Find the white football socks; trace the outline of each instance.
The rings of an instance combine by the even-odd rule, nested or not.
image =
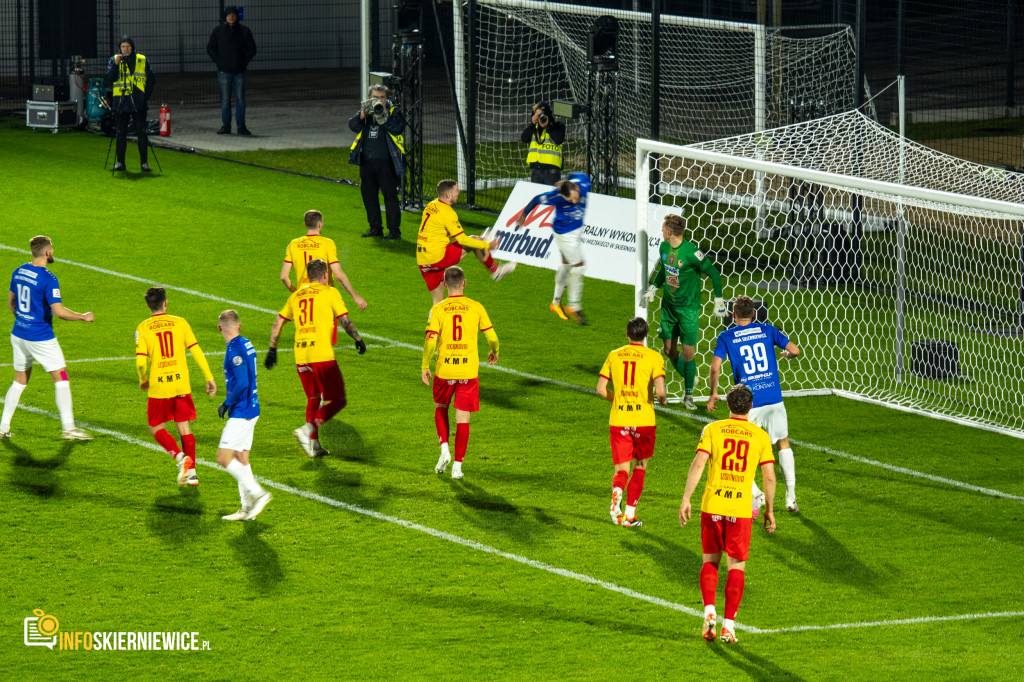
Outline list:
[[[581,305],[583,286],[583,267],[571,267],[568,277],[568,301],[570,306],[575,310],[579,310]]]
[[[795,500],[795,460],[792,448],[779,449],[779,462],[783,472],[783,475],[787,491],[786,496],[788,501]]]
[[[450,458],[450,451],[449,444],[450,443],[446,442],[441,444],[441,451],[443,456]]]
[[[705,605],[704,610],[705,616],[709,615],[716,616],[716,608],[714,604],[709,605]]]
[[[19,403],[21,396],[27,385],[13,382],[6,395],[2,415],[0,418],[0,431],[9,432],[13,415]]]
[[[67,431],[75,428],[75,424],[73,415],[71,391],[69,381],[61,381],[55,382],[55,398],[57,407],[59,412],[63,430]]]
[[[571,266],[563,263],[557,269],[555,277],[555,285],[553,303],[559,306],[567,285]]]
[[[257,483],[251,471],[251,466],[244,466],[236,459],[232,459],[226,468],[227,472],[232,475],[248,495],[254,500],[264,495],[266,491]]]

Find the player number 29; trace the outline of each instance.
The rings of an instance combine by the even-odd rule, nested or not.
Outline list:
[[[739,350],[744,359],[743,368],[743,374],[750,375],[754,373],[767,371],[768,367],[768,359],[766,349],[764,343],[758,343],[751,346],[740,346]]]
[[[730,471],[745,472],[747,465],[747,457],[749,450],[749,443],[744,440],[737,440],[729,438],[723,442],[724,452],[722,463],[722,471]]]

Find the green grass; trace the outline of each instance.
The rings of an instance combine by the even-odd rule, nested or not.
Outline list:
[[[247,525],[219,520],[239,504],[229,475],[203,466],[198,489],[179,490],[167,455],[114,435],[71,446],[56,439],[59,424],[47,416],[19,409],[10,440],[0,441],[0,523],[3,527],[0,659],[8,677],[279,679],[300,678],[603,679],[616,674],[642,679],[741,678],[766,680],[1018,679],[1024,674],[1024,618],[1015,617],[763,634],[741,631],[738,646],[706,645],[699,638],[700,618],[279,489],[265,513]],[[0,129],[2,244],[22,247],[39,231],[53,237],[65,305],[97,314],[93,324],[57,322],[81,422],[149,443],[132,357],[134,327],[147,316],[143,283],[70,265],[68,260],[204,293],[169,292],[170,310],[189,319],[218,376],[223,344],[215,325],[222,298],[274,311],[287,294],[277,279],[285,243],[301,230],[302,211],[320,207],[346,272],[371,307],[351,317],[371,343],[364,357],[344,342],[337,350],[349,393],[349,406],[321,431],[332,456],[313,462],[301,454],[289,433],[302,422],[303,392],[284,352],[278,369],[260,372],[261,418],[253,451],[253,470],[271,481],[611,583],[698,610],[699,529],[677,525],[684,476],[704,422],[677,409],[659,414],[658,445],[641,505],[645,526],[635,532],[613,526],[605,516],[610,476],[606,405],[590,392],[607,351],[623,342],[624,321],[632,314],[632,288],[588,279],[589,328],[570,327],[546,311],[552,273],[524,267],[496,285],[470,262],[468,294],[486,304],[502,342],[501,366],[524,374],[482,370],[482,411],[474,417],[464,483],[432,474],[437,452],[429,390],[419,380],[420,346],[429,299],[415,266],[412,244],[361,240],[364,223],[358,189],[181,154],[161,153],[164,175],[112,177],[100,168],[108,140],[79,134],[40,135],[9,124]],[[1024,504],[850,459],[836,452],[1024,496],[1020,440],[827,396],[786,400],[799,469],[801,516],[780,516],[776,535],[755,531],[740,622],[767,629],[1023,610]],[[197,631],[211,650],[187,653],[51,651],[22,644],[22,622],[36,608],[57,616],[62,631]],[[200,456],[211,461],[221,425],[194,372]],[[265,350],[274,314],[240,307],[244,333]],[[21,405],[54,412],[51,382],[40,372],[31,379]],[[0,248],[0,272],[9,272],[27,256]],[[419,216],[408,213],[403,228],[413,235]],[[487,224],[488,217],[463,213],[466,223]],[[12,377],[10,366],[0,367],[0,388]]]

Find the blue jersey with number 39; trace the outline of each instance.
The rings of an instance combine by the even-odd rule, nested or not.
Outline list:
[[[772,325],[763,323],[752,323],[744,326],[736,326],[719,334],[714,354],[718,358],[729,361],[733,371],[734,382],[744,384],[750,388],[753,394],[753,408],[782,402],[781,387],[778,372],[778,367],[774,346],[785,349],[790,340],[780,331]]]
[[[15,270],[11,277],[10,291],[15,296],[15,321],[12,331],[14,336],[30,341],[45,341],[55,338],[52,323],[51,304],[62,302],[58,280],[47,268],[26,263]]]

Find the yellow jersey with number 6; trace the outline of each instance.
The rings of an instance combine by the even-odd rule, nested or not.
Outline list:
[[[302,364],[335,360],[333,344],[337,318],[348,313],[339,291],[334,287],[314,282],[301,287],[291,295],[279,314],[284,319],[296,323],[294,346],[296,364]]]
[[[483,305],[464,296],[450,296],[430,309],[426,332],[427,336],[435,335],[438,339],[435,371],[438,378],[447,380],[454,379],[471,379],[479,377],[478,333],[490,331],[493,326]],[[495,336],[495,348],[497,343]]]

